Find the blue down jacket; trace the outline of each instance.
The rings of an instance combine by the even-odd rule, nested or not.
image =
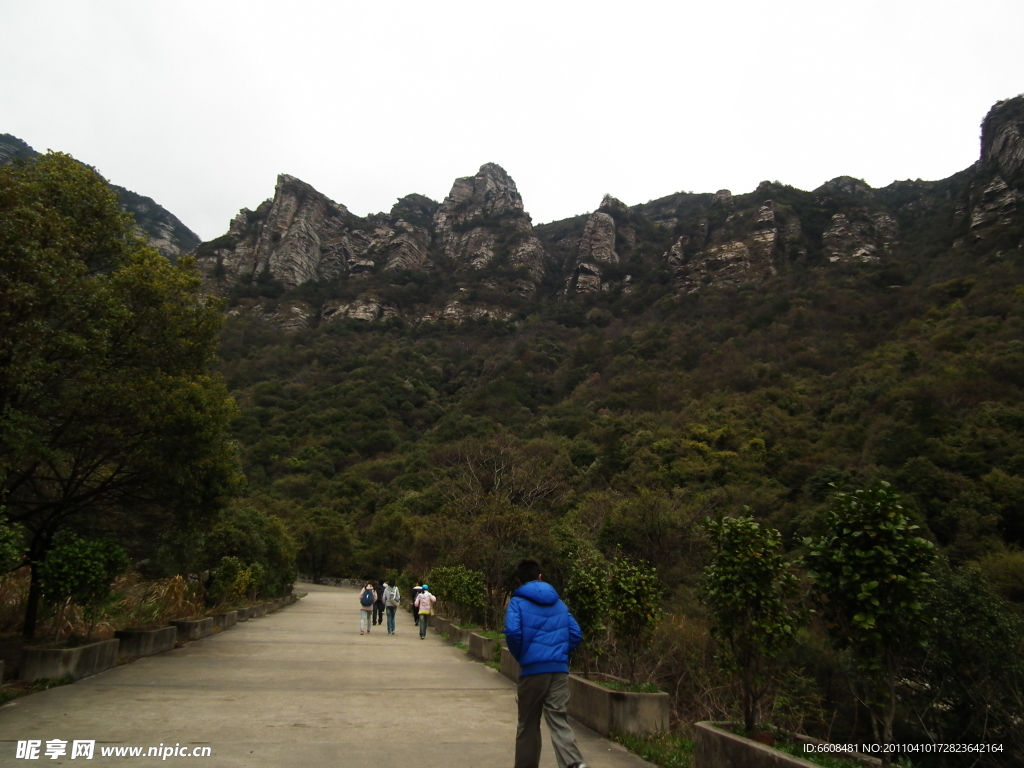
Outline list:
[[[520,664],[522,677],[548,673],[569,673],[569,655],[582,641],[581,629],[554,588],[545,582],[537,580],[523,585],[514,592],[506,611],[504,634],[510,651]]]

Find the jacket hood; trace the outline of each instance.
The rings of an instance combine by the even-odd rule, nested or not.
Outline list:
[[[535,580],[521,586],[513,593],[513,597],[521,597],[539,605],[545,606],[552,605],[558,602],[559,596],[556,590],[549,584],[543,581]]]

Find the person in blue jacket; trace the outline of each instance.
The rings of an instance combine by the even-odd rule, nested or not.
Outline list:
[[[517,689],[518,717],[515,757],[515,768],[538,768],[541,752],[540,719],[542,712],[548,725],[558,768],[587,768],[568,720],[567,706],[569,698],[568,679],[570,653],[582,642],[582,634],[578,624],[553,587],[543,581],[541,565],[536,559],[525,559],[518,564],[516,574],[520,586],[513,594],[506,611],[504,632],[509,650],[521,666]]]

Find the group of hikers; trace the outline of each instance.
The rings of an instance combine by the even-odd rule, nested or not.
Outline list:
[[[538,768],[542,746],[540,723],[542,713],[547,724],[559,768],[587,768],[568,720],[569,685],[568,680],[570,654],[583,641],[580,627],[554,588],[543,580],[541,563],[534,559],[525,559],[518,564],[515,575],[520,585],[513,593],[506,609],[504,634],[509,650],[521,667],[517,685],[518,720],[515,753],[515,768]],[[389,635],[395,634],[395,614],[402,598],[397,585],[367,581],[360,595],[360,634],[369,633],[370,627],[383,623],[386,614]],[[424,639],[429,618],[434,612],[436,600],[427,583],[417,583],[413,590],[413,616],[419,627],[420,639]]]
[[[387,581],[378,582],[366,581],[360,595],[360,635],[369,633],[372,626],[383,625],[386,617],[388,635],[395,635],[395,615],[402,599],[398,585],[389,585]],[[418,583],[412,588],[413,598],[413,605],[412,609],[414,622],[419,624],[420,639],[425,639],[427,625],[437,597],[429,592],[429,584]]]

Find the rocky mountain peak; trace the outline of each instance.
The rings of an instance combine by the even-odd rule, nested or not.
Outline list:
[[[364,233],[353,231],[350,225],[354,218],[347,208],[331,200],[304,181],[288,174],[279,174],[273,199],[265,201],[254,212],[244,208],[232,221],[227,235],[202,245],[196,252],[197,262],[207,277],[225,280],[228,284],[249,281],[265,275],[291,287],[316,279],[330,279],[346,273],[354,273],[368,266],[362,256],[367,249],[368,239]]]
[[[511,211],[523,211],[523,202],[513,180],[501,166],[493,163],[483,164],[475,176],[456,179],[448,196],[441,205],[439,213],[448,220],[454,217],[465,218],[466,214],[475,215],[492,216]]]
[[[432,220],[439,207],[437,202],[425,196],[417,194],[410,194],[398,200],[392,208],[390,214],[391,218],[406,218]]]
[[[436,243],[440,244],[446,255],[460,265],[466,265],[478,269],[489,265],[502,255],[507,255],[510,266],[523,266],[536,280],[541,276],[546,251],[539,240],[534,236],[529,215],[525,213],[522,199],[513,180],[503,168],[492,162],[482,166],[475,176],[456,179],[449,194],[439,207],[434,217]]]
[[[628,214],[628,208],[625,203],[609,194],[605,194],[598,209],[599,212],[607,213],[612,215],[619,214],[624,216]]]
[[[727,208],[732,206],[733,202],[733,196],[730,190],[726,189],[720,189],[714,194],[710,203],[710,207],[722,207]]]
[[[982,123],[981,150],[981,159],[983,164],[1002,176],[1010,184],[1015,186],[1019,182],[1024,182],[1024,95],[996,103],[992,108]]]
[[[862,180],[847,176],[840,176],[829,181],[814,190],[815,194],[822,195],[832,195],[839,194],[854,197],[870,197],[872,193],[872,188]]]

